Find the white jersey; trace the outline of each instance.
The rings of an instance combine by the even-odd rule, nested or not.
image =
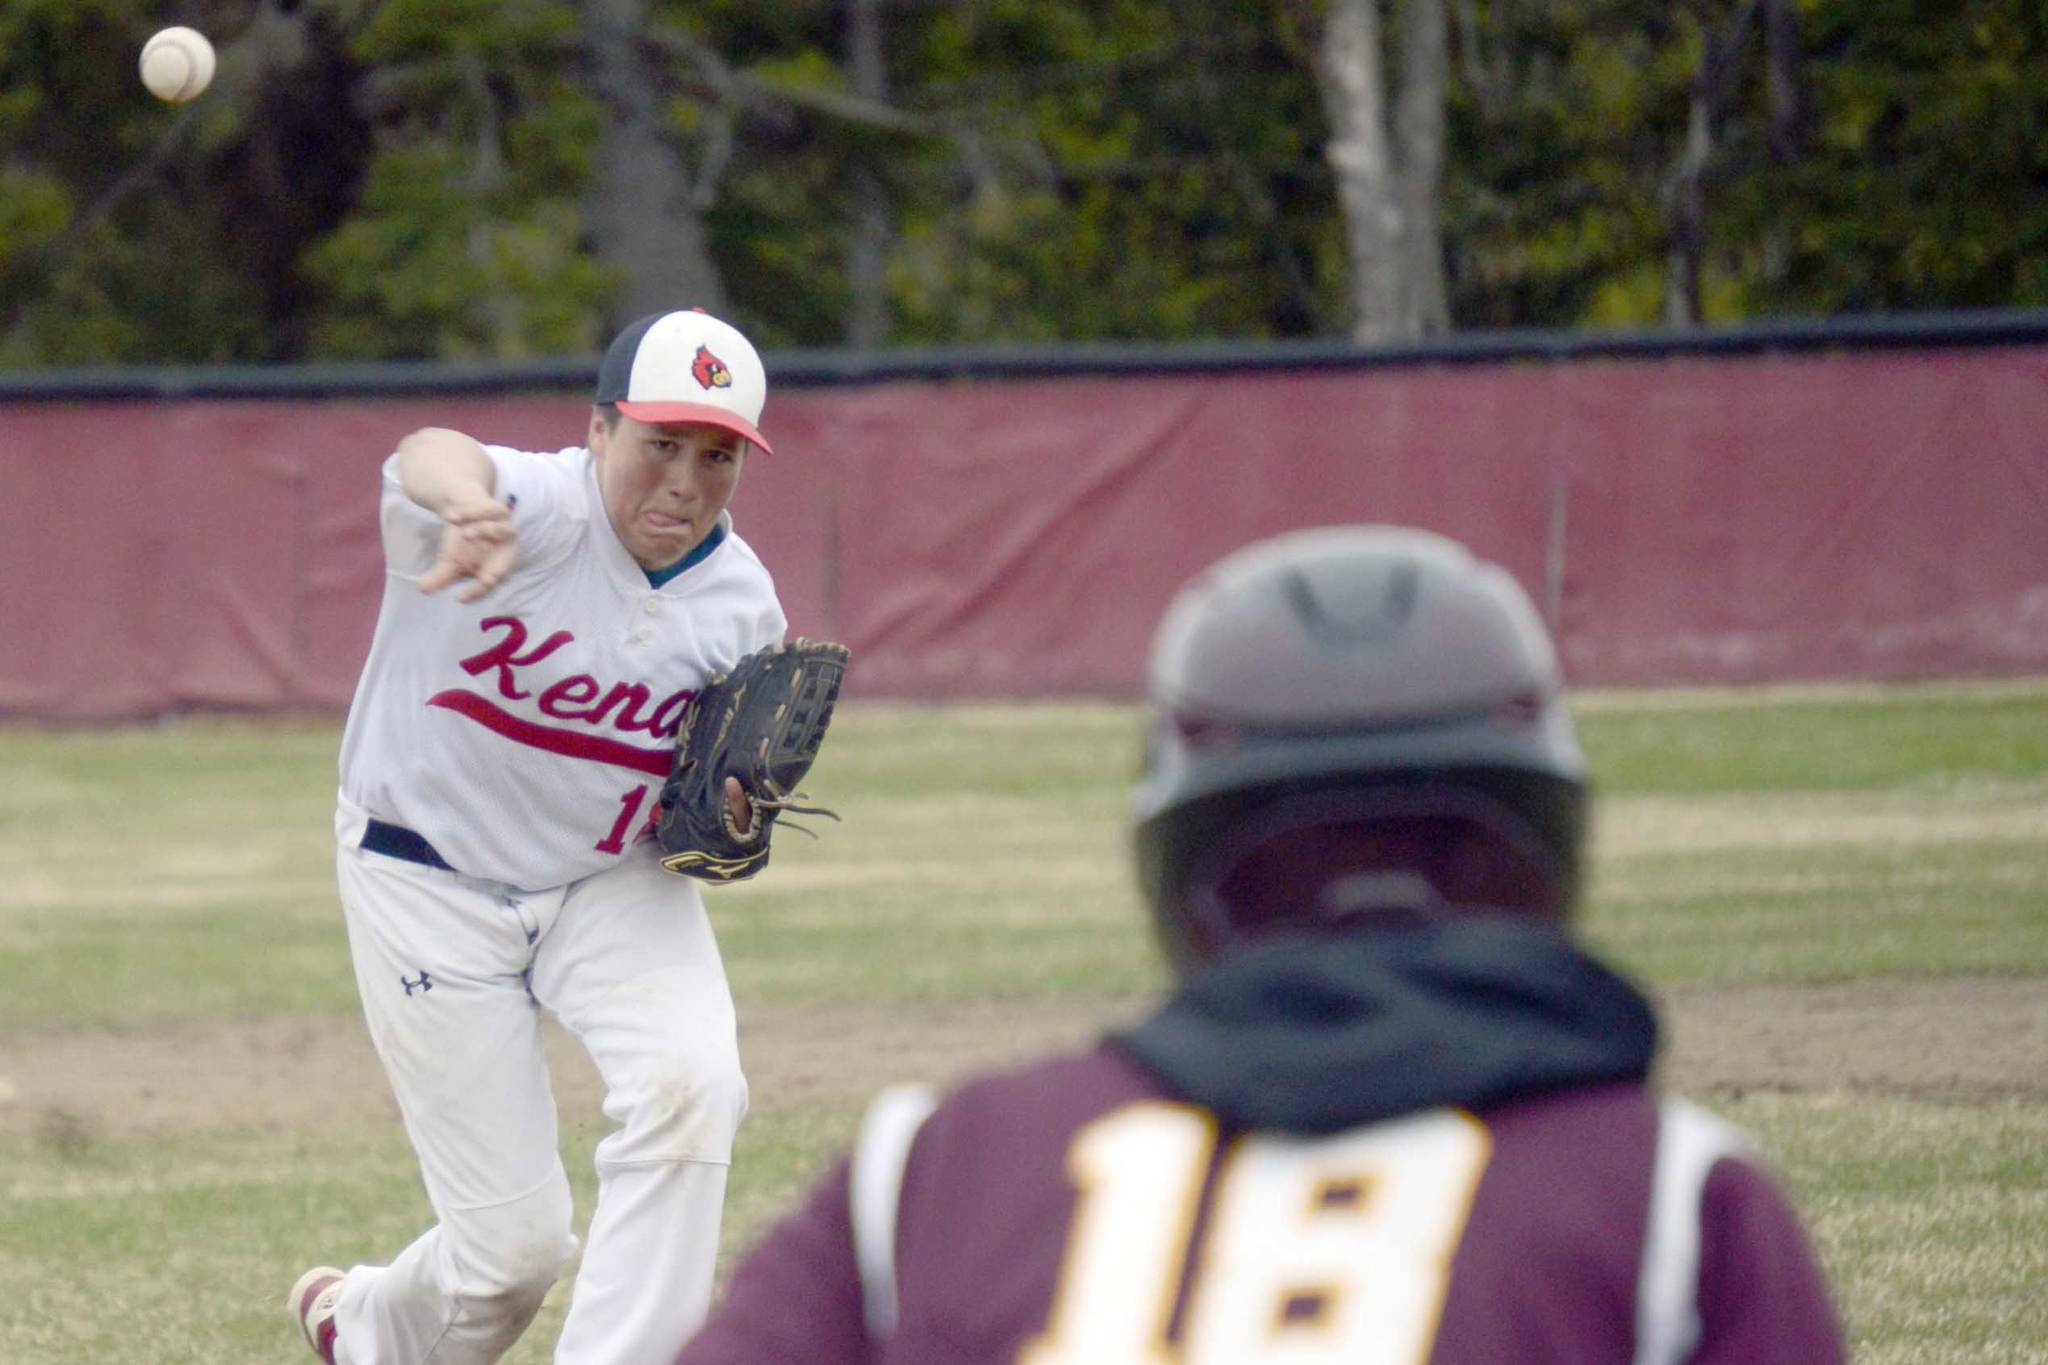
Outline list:
[[[381,519],[387,578],[375,637],[351,706],[341,748],[341,796],[370,816],[412,829],[460,872],[530,890],[565,885],[631,856],[653,813],[683,709],[711,672],[729,669],[742,655],[780,640],[787,626],[768,572],[722,514],[723,540],[707,557],[657,589],[620,543],[603,508],[591,452],[577,447],[546,455],[486,446],[497,472],[495,495],[509,503],[520,549],[513,571],[479,602],[459,603],[455,586],[429,596],[416,587],[436,558],[444,523],[405,496],[392,459],[385,464]]]

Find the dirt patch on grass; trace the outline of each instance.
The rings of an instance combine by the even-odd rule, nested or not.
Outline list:
[[[396,1108],[360,1020],[329,1024],[303,1020],[248,1019],[167,1025],[144,1034],[104,1029],[26,1029],[0,1040],[0,1135],[28,1134],[63,1144],[146,1133],[386,1128],[398,1123]],[[883,1085],[902,1080],[944,1080],[1042,1048],[1080,1043],[1118,1020],[1137,1016],[1144,1002],[1113,1000],[1018,1000],[967,1004],[826,1005],[743,1009],[742,1046],[757,1102],[780,1107],[808,1102],[858,1103]],[[573,1039],[551,1023],[547,1027],[548,1051],[565,1120],[578,1108],[595,1114],[601,1092],[594,1069]]]
[[[1961,1103],[2048,1098],[2048,982],[2039,978],[1969,979],[1934,981],[1863,981],[1830,985],[1788,985],[1690,988],[1671,991],[1663,999],[1666,1028],[1665,1076],[1673,1087],[1706,1097],[1764,1091],[1793,1093],[1844,1092]]]
[[[943,1083],[1049,1049],[1086,1045],[1108,1028],[1141,1018],[1150,1001],[1119,999],[1064,999],[877,1006],[817,1006],[759,1011],[742,1019],[742,1041],[753,1088],[763,1102],[781,1105],[815,1099],[862,1101],[883,1085],[909,1080]]]
[[[1833,985],[1683,988],[1665,994],[1667,1083],[1706,1099],[1752,1092],[1863,1093],[1965,1104],[2013,1098],[2048,1099],[2048,982],[2031,978],[1861,982]],[[0,1133],[60,1144],[154,1132],[331,1130],[396,1124],[394,1108],[361,1024],[239,1020],[167,1027],[142,1035],[93,1030],[21,1032],[0,1042]],[[1142,1013],[1147,1002],[1130,998],[756,1007],[743,1017],[743,1044],[758,1103],[777,1107],[857,1103],[883,1084],[910,1079],[945,1081],[1052,1047],[1078,1044]],[[573,1041],[554,1031],[549,1044],[565,1115],[597,1109],[597,1079]]]

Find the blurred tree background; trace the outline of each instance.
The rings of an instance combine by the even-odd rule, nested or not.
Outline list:
[[[2048,8],[2038,0],[1087,0],[0,0],[0,365],[519,357],[590,352],[622,320],[681,302],[722,310],[770,347],[1017,341],[1345,336],[1385,342],[1468,328],[1614,326],[2048,304]],[[221,54],[214,86],[190,106],[157,104],[135,78],[141,42],[169,22],[201,28]]]

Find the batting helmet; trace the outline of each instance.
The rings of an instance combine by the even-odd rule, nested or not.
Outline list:
[[[1169,608],[1154,638],[1149,671],[1150,724],[1144,772],[1132,798],[1138,875],[1169,958],[1183,970],[1265,930],[1313,928],[1389,911],[1435,914],[1448,905],[1565,914],[1575,893],[1585,822],[1585,762],[1561,699],[1561,676],[1550,640],[1529,600],[1507,573],[1440,535],[1390,527],[1337,527],[1287,534],[1234,552],[1186,587]]]

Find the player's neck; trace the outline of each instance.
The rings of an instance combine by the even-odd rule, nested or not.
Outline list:
[[[726,529],[722,522],[716,524],[701,542],[676,563],[660,569],[643,569],[651,587],[660,588],[709,556],[723,540],[726,534]]]

